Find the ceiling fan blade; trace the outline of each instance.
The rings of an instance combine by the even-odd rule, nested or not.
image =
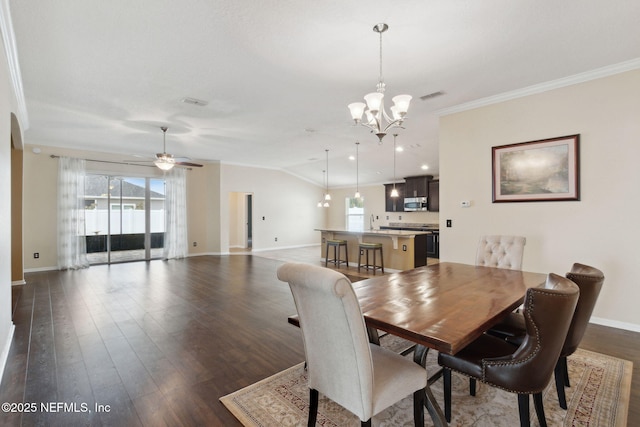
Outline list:
[[[192,167],[201,167],[204,165],[190,162],[175,162],[176,165],[178,165]]]

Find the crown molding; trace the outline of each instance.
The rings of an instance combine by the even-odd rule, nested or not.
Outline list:
[[[22,82],[15,37],[10,13],[9,0],[0,0],[0,27],[4,44],[5,50],[11,82],[17,105],[15,113],[21,125],[22,132],[29,128],[29,124]]]
[[[492,96],[446,108],[435,111],[438,117],[469,110],[536,94],[585,82],[633,70],[640,69],[640,58],[631,60],[616,64],[611,65],[571,76],[539,84],[534,85]]]

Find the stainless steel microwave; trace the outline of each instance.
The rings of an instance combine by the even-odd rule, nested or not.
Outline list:
[[[404,211],[427,211],[427,197],[418,197],[416,198],[404,198]]]

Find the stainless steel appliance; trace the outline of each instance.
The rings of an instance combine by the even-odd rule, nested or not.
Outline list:
[[[415,198],[404,198],[404,211],[427,211],[427,197],[419,197]]]

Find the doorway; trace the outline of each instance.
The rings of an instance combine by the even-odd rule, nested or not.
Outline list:
[[[108,264],[120,262],[158,259],[162,257],[164,234],[164,213],[165,183],[162,179],[87,174],[85,184],[85,227],[87,254],[90,264]]]
[[[247,251],[251,251],[253,246],[253,216],[252,212],[253,208],[253,193],[237,192],[231,192],[229,196],[229,250],[242,252]]]

